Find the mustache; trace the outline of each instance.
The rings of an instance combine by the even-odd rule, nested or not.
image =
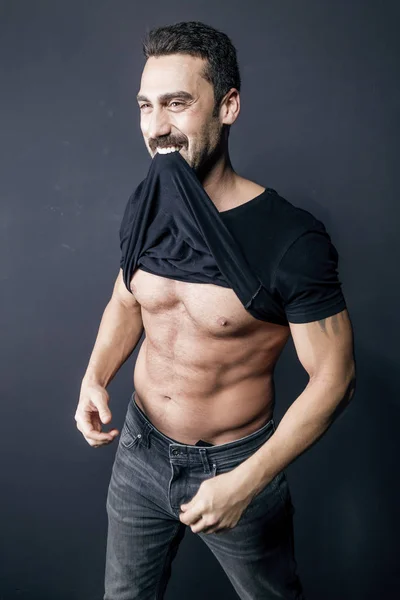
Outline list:
[[[158,148],[162,149],[171,146],[185,147],[185,143],[182,141],[167,139],[169,140],[164,140],[157,142],[149,142],[150,149],[154,152],[157,148]]]

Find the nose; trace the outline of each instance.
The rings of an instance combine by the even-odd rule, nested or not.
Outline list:
[[[147,129],[147,137],[154,140],[160,137],[170,134],[171,130],[171,126],[168,119],[168,116],[162,108],[154,108],[149,118]]]

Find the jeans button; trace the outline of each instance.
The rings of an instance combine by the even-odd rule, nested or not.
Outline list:
[[[172,450],[172,455],[177,456],[175,455],[179,455],[179,450],[175,448],[173,449]]]

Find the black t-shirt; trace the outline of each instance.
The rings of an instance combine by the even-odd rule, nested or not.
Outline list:
[[[130,291],[130,280],[136,268],[169,278],[196,283],[211,283],[233,289],[248,312],[258,319],[283,325],[309,322],[322,319],[342,311],[346,306],[337,272],[338,254],[324,225],[309,212],[290,203],[271,188],[238,207],[219,212],[203,188],[194,171],[179,153],[175,152],[167,155],[156,154],[151,163],[148,174],[131,195],[126,206],[120,228],[121,266],[126,287]]]

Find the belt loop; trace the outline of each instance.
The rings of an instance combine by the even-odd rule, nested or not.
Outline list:
[[[204,472],[209,473],[213,472],[211,467],[215,468],[215,464],[211,463],[208,454],[207,450],[204,448],[199,448],[199,452],[201,457],[204,469]]]

